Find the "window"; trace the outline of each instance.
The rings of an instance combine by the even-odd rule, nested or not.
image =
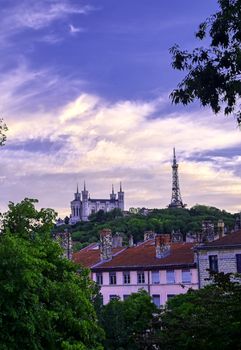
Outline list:
[[[102,273],[96,273],[96,282],[98,285],[102,285],[103,283],[103,278]]]
[[[159,308],[160,308],[160,295],[152,295],[152,300],[155,305]]]
[[[218,272],[218,256],[216,255],[210,255],[209,258],[209,268],[211,272]]]
[[[130,273],[128,270],[127,272],[123,272],[123,283],[126,284],[130,284]]]
[[[241,273],[241,254],[236,254],[236,259],[237,269],[237,273]]]
[[[144,284],[145,282],[145,276],[144,272],[137,272],[137,283],[140,284]]]
[[[176,296],[175,294],[168,294],[167,297],[167,301],[168,301],[172,298]]]
[[[109,275],[109,282],[111,285],[115,285],[116,283],[116,273],[114,272],[110,272]]]
[[[123,300],[125,301],[127,299],[129,299],[127,298],[131,295],[123,295]]]
[[[166,273],[166,280],[168,284],[174,284],[175,282],[175,274],[174,270],[168,270]]]
[[[110,295],[109,297],[110,301],[116,299],[118,299],[118,296],[116,295]]]
[[[152,283],[155,284],[159,284],[160,282],[159,271],[152,271]]]
[[[191,271],[188,269],[184,269],[186,270],[182,270],[182,282],[185,283],[191,283]]]

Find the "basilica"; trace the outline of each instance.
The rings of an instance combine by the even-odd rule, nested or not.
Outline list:
[[[90,198],[89,192],[86,188],[86,184],[84,182],[84,188],[80,194],[78,187],[76,192],[74,196],[74,200],[71,201],[71,207],[70,224],[74,224],[80,221],[88,221],[89,215],[97,212],[102,209],[104,212],[108,212],[116,208],[118,208],[124,212],[124,193],[120,182],[120,188],[118,194],[115,194],[113,184],[112,187],[112,192],[109,199],[94,199]]]

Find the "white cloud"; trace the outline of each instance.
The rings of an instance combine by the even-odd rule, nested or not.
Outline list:
[[[126,191],[127,207],[134,206],[162,207],[167,205],[170,200],[171,190],[171,170],[172,146],[176,147],[180,168],[180,181],[183,198],[188,204],[203,203],[218,206],[232,210],[238,210],[241,191],[241,179],[235,172],[235,165],[240,166],[240,156],[218,159],[214,157],[204,162],[195,162],[195,154],[220,149],[237,146],[240,144],[240,132],[234,128],[234,121],[221,118],[216,118],[204,111],[189,114],[161,115],[161,109],[164,102],[162,98],[157,101],[121,101],[111,103],[96,95],[80,92],[78,97],[71,100],[59,99],[59,105],[49,106],[51,91],[70,84],[48,71],[33,72],[23,65],[10,74],[4,75],[0,83],[0,92],[4,109],[4,117],[9,127],[7,147],[1,148],[1,199],[0,210],[5,207],[8,200],[17,201],[26,196],[40,198],[42,206],[52,206],[66,215],[76,183],[85,179],[92,194],[98,196],[108,196],[110,184],[122,180]],[[32,140],[48,140],[53,144],[59,144],[63,146],[46,152],[30,149]],[[11,147],[20,142],[29,146]],[[31,84],[31,91],[25,87]],[[150,118],[155,112],[155,119]],[[62,90],[56,90],[61,95]]]
[[[74,35],[81,32],[85,31],[85,29],[80,27],[77,27],[71,24],[69,24],[69,30],[70,34]]]
[[[49,27],[53,22],[67,20],[72,15],[86,15],[95,10],[94,6],[86,5],[82,5],[79,3],[70,3],[69,1],[61,0],[57,1],[47,0],[36,1],[26,0],[15,2],[15,6],[3,9],[2,14],[0,28],[0,42],[10,46],[9,38],[14,35],[19,33],[19,31],[31,29],[31,30],[38,31]],[[50,33],[43,35],[42,39],[49,42],[56,43],[56,39],[60,37],[55,34]],[[74,31],[80,30],[82,29],[73,27]]]

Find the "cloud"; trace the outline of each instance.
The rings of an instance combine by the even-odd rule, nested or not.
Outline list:
[[[9,38],[15,35],[19,35],[20,32],[26,30],[40,31],[51,26],[54,22],[67,20],[72,15],[86,15],[95,10],[94,6],[87,5],[83,5],[63,0],[56,1],[50,0],[34,1],[28,0],[24,0],[20,2],[16,2],[14,6],[9,6],[3,9],[2,14],[2,18],[0,26],[0,42],[10,46]],[[55,43],[58,36],[50,33],[43,35],[42,39],[45,41]],[[75,31],[81,28],[72,27]]]
[[[23,64],[3,76],[0,85],[0,91],[5,120],[9,128],[7,145],[1,149],[1,188],[0,211],[4,209],[9,200],[18,201],[27,196],[39,198],[42,206],[53,207],[65,216],[69,211],[69,202],[72,198],[76,183],[80,183],[85,179],[92,196],[104,197],[108,196],[111,184],[122,181],[126,192],[126,207],[134,206],[163,207],[169,204],[171,193],[171,171],[172,147],[176,147],[179,164],[181,190],[184,202],[190,206],[200,202],[234,211],[239,209],[241,190],[241,180],[236,167],[240,168],[241,158],[239,152],[240,132],[234,128],[233,120],[222,117],[216,118],[205,110],[188,113],[162,114],[168,102],[163,98],[148,101],[134,100],[108,101],[97,95],[87,93],[81,83],[71,90],[72,79],[62,78],[50,70],[33,71]],[[59,97],[57,103],[51,104],[53,93]],[[224,149],[234,150],[225,154]],[[73,97],[76,90],[80,93]]]
[[[69,31],[71,35],[74,35],[80,32],[86,31],[84,30],[86,29],[79,27],[75,27],[74,25],[70,24],[69,25]]]

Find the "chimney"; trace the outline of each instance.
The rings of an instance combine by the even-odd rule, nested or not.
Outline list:
[[[112,233],[110,229],[104,229],[100,231],[100,250],[101,260],[108,260],[112,258]]]
[[[219,238],[222,238],[224,235],[224,229],[225,225],[223,221],[224,220],[218,220],[218,225],[217,223],[218,228],[218,232]]]
[[[122,233],[118,232],[115,232],[117,233],[113,236],[112,243],[112,248],[115,248],[122,247],[123,243],[123,238]]]
[[[129,236],[128,245],[129,247],[133,247],[134,246],[133,235],[131,235]]]
[[[157,234],[155,237],[155,244],[156,254],[156,258],[163,258],[169,255],[170,253],[170,235],[168,234]]]

